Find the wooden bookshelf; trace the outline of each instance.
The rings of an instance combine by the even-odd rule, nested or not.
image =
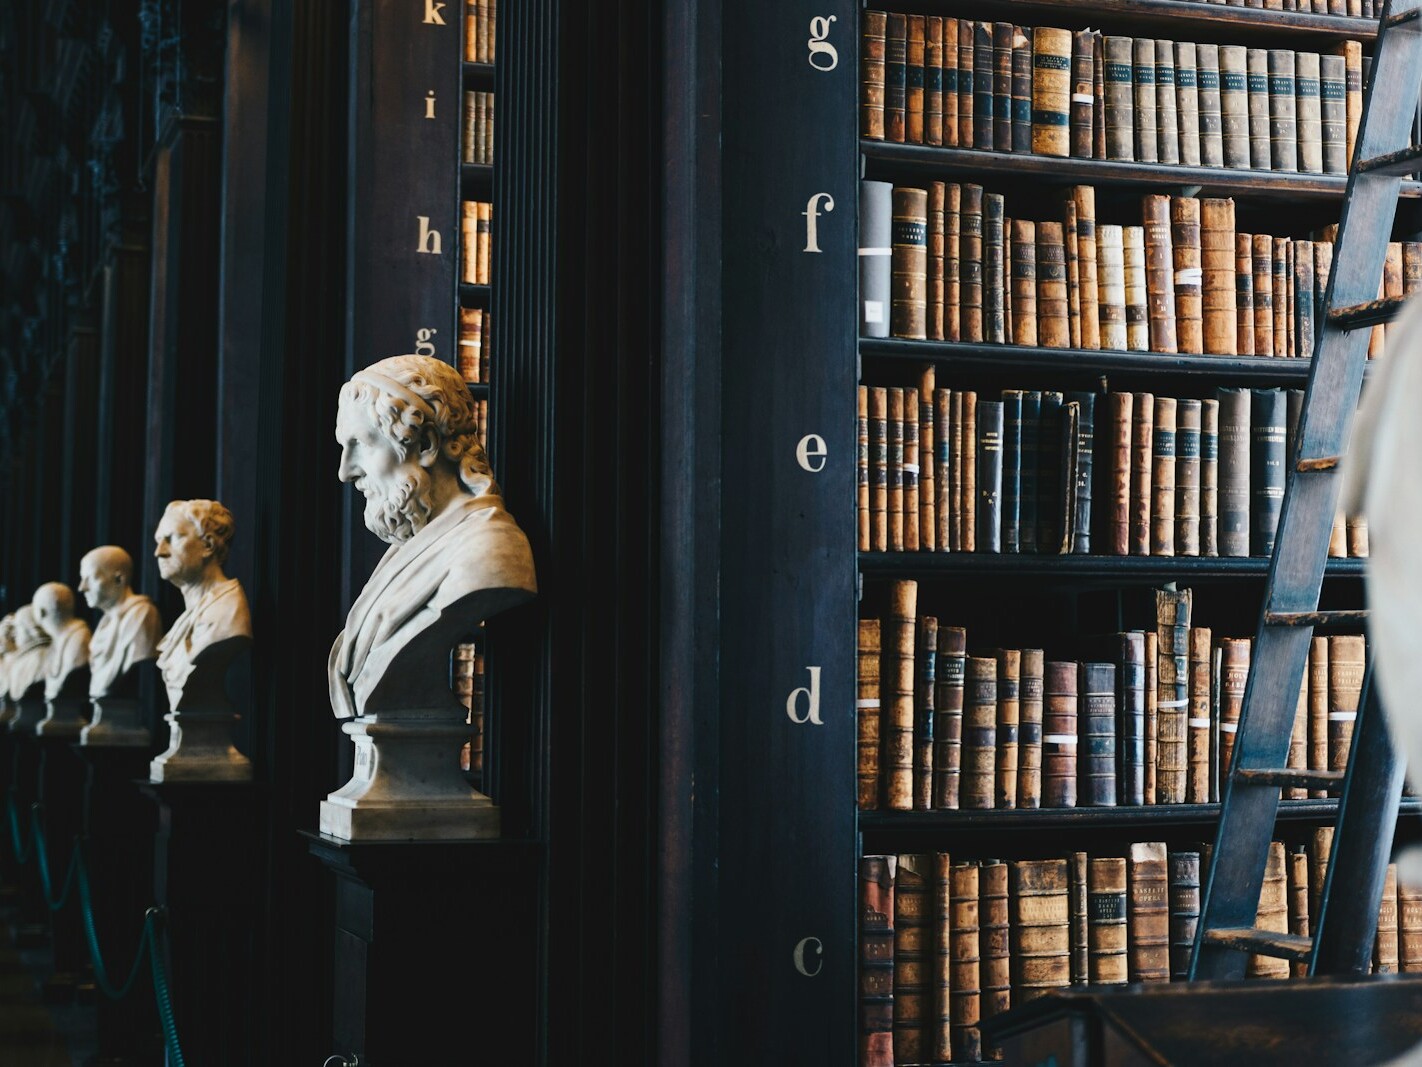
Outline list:
[[[465,61],[462,64],[462,78],[464,90],[492,90],[494,86],[495,68],[494,64]]]
[[[463,308],[489,308],[492,297],[492,286],[469,283],[459,283],[459,306]]]
[[[876,578],[978,578],[992,581],[1072,579],[1129,583],[1264,578],[1270,566],[1269,557],[1196,557],[1023,554],[1004,554],[969,552],[860,552],[858,561],[861,575]],[[1326,576],[1359,578],[1364,575],[1365,559],[1330,559],[1325,569]]]

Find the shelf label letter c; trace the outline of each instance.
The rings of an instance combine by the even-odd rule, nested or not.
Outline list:
[[[808,977],[814,977],[820,973],[823,967],[823,943],[819,938],[811,936],[803,939],[796,944],[793,954],[794,967],[802,975]],[[807,969],[805,957],[807,948],[815,955],[814,970]]]
[[[837,49],[827,40],[830,30],[830,24],[837,20],[837,15],[815,16],[810,19],[810,37],[807,43],[809,51],[807,61],[815,69],[824,73],[836,69],[839,60]],[[824,61],[817,61],[817,57]]]
[[[791,691],[786,701],[786,713],[790,720],[798,725],[806,724],[823,725],[823,721],[820,717],[820,677],[822,668],[818,666],[810,666],[806,668],[810,676],[810,684],[806,687],[799,687]],[[805,699],[805,711],[802,716],[799,711],[799,702],[802,695]]]
[[[817,220],[820,216],[819,201],[824,200],[824,209],[826,213],[834,211],[834,198],[828,192],[820,192],[812,195],[808,200],[806,209],[802,214],[806,219],[806,245],[803,251],[813,253],[820,253],[817,236]]]

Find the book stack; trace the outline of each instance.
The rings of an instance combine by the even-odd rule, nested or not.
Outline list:
[[[1345,175],[1362,114],[1362,54],[1360,41],[1343,41],[1330,54],[1106,35],[1097,32],[866,10],[862,20],[861,137],[872,140],[1052,156],[1316,174]]]
[[[465,62],[494,63],[497,23],[497,0],[466,0],[464,22],[464,58]]]
[[[458,368],[465,381],[472,384],[487,383],[489,379],[490,327],[490,313],[487,309],[461,308],[459,312]]]
[[[1190,590],[1158,590],[1153,626],[1078,640],[1069,653],[1040,649],[970,649],[967,630],[918,611],[918,583],[906,580],[890,583],[890,610],[884,618],[859,620],[857,726],[857,797],[861,810],[976,810],[1130,806],[1218,802],[1229,766],[1250,666],[1251,638],[1222,637],[1192,623]],[[1363,684],[1365,645],[1361,635],[1314,637],[1299,697],[1287,766],[1303,770],[1343,770],[1346,766]],[[1290,788],[1285,799],[1306,799],[1306,791]]]
[[[494,146],[494,93],[485,91],[465,91],[463,100],[462,151],[462,162],[468,164],[492,165]]]
[[[1200,911],[1202,873],[1208,868],[1209,844],[1192,844],[1176,849],[1161,841],[1142,841],[1105,853],[1072,852],[1056,858],[1008,860],[970,858],[948,853],[869,855],[860,859],[860,1067],[979,1061],[992,1055],[979,1035],[982,1020],[1056,989],[1075,985],[1182,980],[1186,977]],[[1332,829],[1316,830],[1308,845],[1273,842],[1256,913],[1260,928],[1305,934],[1315,928]],[[1415,893],[1399,890],[1391,867],[1380,905],[1374,970],[1381,974],[1422,970],[1422,907]],[[1256,978],[1291,978],[1289,962],[1252,956],[1247,973]]]
[[[464,201],[461,205],[460,283],[486,285],[491,284],[492,218],[493,204],[489,202]]]
[[[859,550],[1221,557],[1268,556],[1273,550],[1285,485],[1285,457],[1292,455],[1304,394],[1299,390],[1221,388],[1205,398],[1174,398],[1147,393],[1004,390],[997,395],[936,387],[935,371],[923,369],[917,387],[859,386],[857,498]],[[1338,517],[1329,553],[1338,558],[1368,555],[1366,522]]]
[[[1375,19],[1381,14],[1384,0],[1211,0],[1232,7],[1333,15]],[[1200,0],[1185,0],[1196,3]]]
[[[475,644],[470,642],[457,645],[454,651],[452,665],[453,689],[466,710],[466,722],[471,726],[471,740],[465,743],[461,757],[461,770],[481,776],[484,768],[485,736],[484,674],[484,657]]]

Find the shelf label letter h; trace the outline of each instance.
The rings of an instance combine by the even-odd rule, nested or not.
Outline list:
[[[806,668],[810,676],[810,684],[806,687],[799,687],[791,691],[786,701],[786,712],[791,721],[799,725],[807,724],[824,725],[823,721],[820,717],[820,679],[822,667],[818,666],[810,666]],[[799,701],[802,693],[806,702],[804,715],[799,714]]]
[[[439,231],[432,229],[429,224],[430,220],[428,216],[416,216],[419,223],[419,233],[417,241],[417,253],[438,255],[442,254],[441,236]]]

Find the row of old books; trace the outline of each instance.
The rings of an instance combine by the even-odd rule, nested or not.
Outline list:
[[[465,62],[494,63],[497,32],[497,0],[465,0],[464,58]],[[433,5],[440,8],[444,5]]]
[[[1376,18],[1382,12],[1383,0],[1204,0],[1204,2],[1234,7],[1369,18]],[[1185,0],[1185,2],[1201,2],[1201,0]]]
[[[484,684],[485,667],[484,656],[473,641],[457,644],[452,661],[453,689],[466,711],[466,722],[471,726],[470,741],[466,742],[461,753],[461,769],[467,773],[482,775],[484,768],[485,738],[485,717]]]
[[[1185,979],[1201,908],[1201,874],[1208,864],[1208,844],[1173,851],[1163,842],[1136,842],[1121,855],[1094,855],[1078,851],[1056,859],[962,859],[948,853],[869,855],[860,859],[859,986],[860,1065],[866,1067],[975,1061],[994,1056],[979,1034],[981,1021],[1061,987]],[[1262,929],[1306,935],[1316,928],[1333,829],[1316,830],[1309,846],[1272,843],[1256,913]],[[1397,886],[1395,868],[1390,868],[1379,909],[1374,966],[1377,973],[1422,972],[1422,890]],[[1303,965],[1255,955],[1246,970],[1255,979],[1303,976]]]
[[[1281,512],[1288,457],[1292,455],[1304,398],[1301,390],[1220,388],[1207,398],[1177,398],[1145,393],[1006,389],[999,394],[936,387],[936,369],[924,367],[917,387],[858,387],[857,514],[859,550],[1235,557],[1271,554]],[[1366,521],[1337,517],[1329,555],[1367,556]]]
[[[460,282],[465,283],[491,285],[492,219],[493,203],[480,201],[462,201],[461,209]]]
[[[1141,199],[1141,225],[1099,222],[1093,186],[1068,189],[1058,205],[1037,194],[1025,208],[1039,221],[1009,215],[1007,198],[975,184],[934,182],[918,187],[861,181],[860,246],[861,336],[1127,351],[1242,356],[1311,357],[1331,270],[1336,224],[1321,229],[1314,240],[1237,231],[1233,199],[1148,194]],[[1390,242],[1379,287],[1379,296],[1404,296],[1422,286],[1422,241]],[[1385,326],[1373,332],[1370,353],[1381,353]]]
[[[1080,639],[1074,652],[1087,658],[1053,659],[1043,649],[996,649],[969,655],[967,630],[917,613],[917,582],[891,582],[887,617],[859,620],[857,712],[857,797],[861,810],[973,810],[1095,807],[1218,802],[1230,763],[1250,665],[1251,639],[1219,637],[1191,623],[1192,597],[1190,590],[1158,590],[1154,627]],[[1287,766],[1300,769],[1345,770],[1364,677],[1365,643],[1359,635],[1314,638],[1296,712]],[[1306,799],[1307,790],[1289,787],[1285,799]]]
[[[487,383],[489,379],[489,360],[491,349],[491,315],[487,309],[460,308],[457,368],[465,381],[472,384]]]
[[[1362,54],[1360,41],[1343,42],[1333,54],[1104,35],[1098,32],[866,10],[863,17],[860,115],[862,136],[892,142],[1123,161],[1345,175],[1362,109]]]
[[[463,98],[462,129],[462,162],[468,164],[492,165],[494,149],[494,93],[483,91],[466,91]]]
[[[474,400],[476,431],[480,440],[486,449],[489,447],[488,428],[488,400],[484,398],[478,398]]]

